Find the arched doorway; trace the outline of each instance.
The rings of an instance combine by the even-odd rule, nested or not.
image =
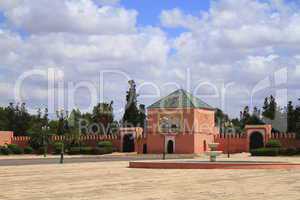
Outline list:
[[[207,144],[205,139],[203,142],[203,151],[206,152],[207,150]]]
[[[261,148],[264,147],[264,142],[263,135],[259,132],[255,132],[251,134],[250,139],[250,150],[253,149]]]
[[[147,154],[147,144],[144,144],[143,147],[143,154]]]
[[[134,152],[135,149],[134,138],[132,134],[126,134],[128,135],[124,135],[123,138],[123,152]]]
[[[167,146],[167,153],[169,154],[173,154],[174,152],[174,142],[171,140],[169,140]]]

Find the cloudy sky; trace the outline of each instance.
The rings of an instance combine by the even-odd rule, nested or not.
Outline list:
[[[232,116],[237,116],[244,105],[259,106],[266,95],[275,94],[283,106],[287,100],[296,100],[300,92],[300,6],[297,0],[218,0],[214,1],[204,0],[164,0],[157,2],[149,0],[0,0],[0,105],[6,105],[11,101],[25,101],[31,109],[48,106],[49,95],[53,94],[54,109],[67,103],[88,111],[89,104],[99,101],[114,101],[116,116],[121,117],[124,105],[128,79],[135,79],[140,96],[139,102],[149,105],[159,98],[178,88],[186,89],[213,106],[221,108]],[[49,93],[49,83],[54,86],[54,93]],[[21,93],[16,96],[14,88]],[[55,77],[51,77],[50,73],[55,73]]]

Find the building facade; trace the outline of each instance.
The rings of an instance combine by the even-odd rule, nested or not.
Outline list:
[[[219,143],[218,150],[228,153],[235,153],[248,152],[252,149],[264,147],[267,142],[272,139],[279,140],[284,148],[300,148],[300,140],[296,139],[296,133],[272,133],[272,125],[246,125],[244,133],[224,134],[220,134],[215,122],[215,109],[206,103],[183,90],[178,90],[163,98],[151,105],[147,109],[147,125],[142,134],[136,134],[134,129],[120,129],[121,135],[131,136],[131,149],[140,153],[160,154],[163,153],[190,154],[197,154],[209,151],[208,144],[213,143]],[[123,140],[123,147],[127,146],[126,140]]]
[[[188,154],[195,153],[200,153],[206,151],[209,143],[213,142],[216,133],[214,109],[212,107],[183,90],[178,90],[148,107],[147,112],[147,120],[146,137],[147,149],[149,153],[161,153],[164,151],[168,153]]]

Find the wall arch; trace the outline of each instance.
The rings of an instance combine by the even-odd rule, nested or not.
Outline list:
[[[251,133],[249,139],[250,139],[249,142],[249,148],[250,150],[255,149],[261,148],[264,147],[264,137],[262,133],[257,131],[255,131]]]

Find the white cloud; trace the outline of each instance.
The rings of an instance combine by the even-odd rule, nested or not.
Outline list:
[[[299,80],[300,78],[300,65],[297,65],[295,69],[295,74],[294,74]]]
[[[0,6],[4,10],[4,14],[13,26],[31,33],[67,32],[72,33],[99,34],[107,34],[130,33],[134,32],[135,28],[137,13],[135,10],[127,10],[121,7],[105,5],[106,6],[97,6],[93,0],[50,0],[52,1],[44,0],[28,0],[18,1],[18,3],[9,3],[10,0],[4,0]]]
[[[11,90],[12,85],[8,83],[0,83],[0,96],[12,96],[12,88]]]
[[[192,29],[196,26],[200,25],[199,22],[198,18],[191,15],[185,14],[179,9],[177,8],[174,9],[166,11],[162,11],[161,16],[160,14],[160,19],[163,26],[171,28],[178,27],[182,27]]]
[[[160,14],[161,24],[166,28],[185,28],[186,30],[172,40],[174,50],[174,54],[169,62],[175,68],[179,68],[190,67],[193,75],[193,82],[201,80],[209,80],[213,82],[217,80],[226,83],[233,82],[247,88],[252,88],[261,80],[267,77],[272,77],[278,69],[286,67],[293,69],[296,63],[295,58],[299,51],[300,37],[300,22],[299,7],[293,4],[281,0],[261,1],[242,0],[238,1],[234,0],[213,1],[210,10],[193,16],[188,13],[184,13],[179,9],[165,10]],[[231,104],[240,104],[239,100],[243,101],[243,94],[232,98]],[[273,92],[273,88],[268,88],[265,94]],[[291,76],[289,81],[294,85],[295,81]],[[233,105],[229,106],[233,111]],[[290,98],[294,98],[293,94]]]
[[[276,64],[274,61],[280,57],[277,55],[269,55],[265,57],[263,56],[250,56],[246,59],[244,63],[241,63],[242,67],[245,68],[245,72],[246,70],[249,74],[254,75],[266,74],[271,71],[270,69],[274,68]]]
[[[220,92],[223,85],[234,84],[228,91],[225,108],[230,114],[237,115],[242,106],[249,103],[249,93],[256,84],[267,77],[272,76],[274,72],[282,67],[287,67],[293,78],[289,78],[292,85],[296,85],[300,72],[299,66],[300,36],[300,16],[297,10],[291,5],[279,0],[265,1],[239,0],[225,0],[215,1],[208,11],[193,15],[178,8],[162,11],[160,18],[162,27],[143,26],[136,23],[138,15],[137,11],[124,8],[120,1],[94,0],[1,0],[0,6],[8,20],[0,31],[0,70],[4,70],[8,75],[2,75],[1,80],[13,85],[18,76],[23,72],[30,69],[38,69],[57,68],[62,70],[65,82],[90,81],[100,92],[99,72],[103,70],[118,70],[119,74],[111,73],[106,75],[103,89],[105,93],[105,100],[114,100],[116,111],[124,106],[125,92],[127,85],[127,78],[135,79],[137,83],[150,82],[156,84],[164,95],[178,86],[192,90],[203,81],[217,85]],[[26,91],[34,91],[26,96],[33,102],[42,102],[46,95],[45,88],[45,80],[33,79],[26,82]],[[167,31],[171,28],[183,28],[184,32],[176,37],[167,37]],[[204,97],[203,99],[217,107],[222,105],[221,98]],[[79,92],[77,97],[81,103],[89,100],[87,95]],[[256,97],[255,102],[259,102],[270,90]],[[189,67],[191,79],[191,89],[187,84],[188,71]],[[149,104],[157,99],[143,99],[143,103]],[[15,30],[16,29],[26,33],[26,37]],[[204,88],[200,88],[199,92],[207,92]]]
[[[120,3],[120,0],[94,0],[94,2],[100,5],[116,5]]]
[[[0,5],[14,27],[7,24],[7,29],[0,29],[0,70],[5,69],[13,75],[2,79],[14,85],[16,80],[22,73],[32,69],[42,69],[55,68],[63,70],[65,86],[71,81],[75,84],[81,81],[87,81],[94,85],[98,92],[100,92],[99,77],[100,72],[104,70],[117,70],[117,73],[106,74],[104,88],[105,100],[113,99],[116,103],[117,110],[125,105],[125,91],[127,87],[127,78],[141,80],[147,79],[152,80],[162,77],[157,73],[149,73],[149,71],[155,72],[167,65],[170,47],[166,35],[159,27],[137,27],[135,23],[137,12],[133,10],[127,10],[119,5],[97,7],[93,2],[88,0],[76,1],[39,1],[35,4],[30,1],[25,0],[18,4],[10,5]],[[34,76],[27,79],[24,84],[23,97],[27,101],[39,104],[45,102],[47,83],[43,77]],[[83,93],[78,93],[76,101],[85,102],[89,101],[89,96]],[[26,37],[12,31],[16,26],[23,31],[30,31]],[[84,19],[79,18],[78,9],[86,11]],[[46,15],[58,17],[57,18],[38,21]],[[62,7],[56,9],[57,5]]]

